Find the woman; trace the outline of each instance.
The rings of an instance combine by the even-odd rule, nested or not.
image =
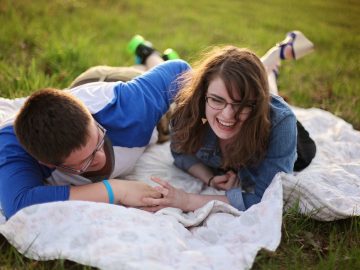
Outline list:
[[[161,199],[145,198],[146,203],[153,204],[148,210],[153,211],[169,206],[179,208],[185,211],[192,211],[212,200],[218,200],[228,203],[242,211],[259,202],[275,175],[279,172],[292,173],[294,168],[299,141],[297,137],[298,129],[303,137],[311,144],[309,151],[305,151],[306,161],[297,169],[302,169],[309,164],[315,153],[315,147],[308,134],[297,121],[293,112],[282,98],[270,93],[269,88],[276,94],[277,90],[275,78],[281,59],[297,59],[313,50],[313,45],[300,31],[290,32],[284,41],[270,50],[261,60],[250,50],[229,46],[214,49],[205,55],[184,78],[184,83],[176,98],[176,107],[172,120],[172,140],[171,147],[175,165],[212,187],[226,191],[225,195],[209,195],[191,194],[175,188],[158,178],[152,180],[159,184],[157,188],[163,195]],[[304,153],[300,152],[300,159],[304,158]]]

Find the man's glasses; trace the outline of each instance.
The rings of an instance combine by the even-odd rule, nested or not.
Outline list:
[[[61,169],[64,171],[75,174],[83,174],[89,167],[92,163],[96,155],[96,153],[102,149],[105,142],[106,129],[102,127],[99,123],[96,122],[97,127],[99,131],[99,135],[98,137],[100,138],[96,147],[90,156],[83,161],[83,164],[81,168],[79,169],[75,169],[67,166],[61,165],[57,165],[56,167]]]
[[[214,97],[206,96],[205,99],[208,105],[212,108],[216,110],[222,110],[226,108],[228,106],[226,105],[231,105],[233,110],[235,113],[244,114],[249,114],[254,110],[255,106],[255,102],[250,103],[244,106],[240,112],[239,111],[241,107],[241,103],[239,102],[235,102],[229,103],[222,99]]]

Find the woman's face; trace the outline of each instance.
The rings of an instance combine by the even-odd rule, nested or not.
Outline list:
[[[215,77],[210,83],[208,87],[206,96],[207,98],[205,113],[210,126],[214,132],[221,141],[229,141],[235,137],[235,136],[240,130],[243,123],[249,116],[251,112],[251,107],[246,107],[241,113],[237,115],[238,106],[241,101],[239,93],[237,92],[233,94],[234,100],[230,98],[230,97],[223,81],[220,77]]]

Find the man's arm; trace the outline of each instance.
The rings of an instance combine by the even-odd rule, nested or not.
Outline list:
[[[81,200],[103,202],[108,202],[109,198],[107,191],[103,183],[97,183],[74,187],[67,185],[59,186],[45,185],[44,180],[51,175],[52,170],[40,164],[20,147],[16,141],[13,133],[2,130],[0,136],[0,196],[2,208],[6,217],[9,218],[22,208],[36,204],[59,201],[72,200]],[[108,180],[113,190],[116,203],[128,206],[144,206],[141,200],[143,196],[148,196],[158,198],[161,194],[142,182],[115,180]]]
[[[106,89],[106,98],[111,97],[111,101],[107,102],[102,109],[97,112],[92,111],[95,119],[105,127],[108,131],[108,135],[111,139],[113,144],[124,147],[142,147],[148,145],[154,129],[163,115],[168,111],[170,104],[181,87],[177,80],[181,74],[189,70],[189,65],[185,62],[181,60],[171,60],[158,65],[142,75],[128,82],[115,84],[111,89]],[[101,100],[102,96],[102,90],[96,92],[96,97]]]
[[[126,180],[110,179],[108,181],[113,192],[114,196],[114,203],[127,206],[135,207],[146,206],[142,199],[146,197],[157,198],[161,198],[161,193],[155,189],[148,185],[142,182]],[[97,183],[84,185],[82,186],[71,186],[69,200],[78,200],[100,202],[109,202],[109,195],[105,186],[101,181]]]
[[[24,169],[22,172],[16,173],[6,179],[3,178],[1,182],[1,203],[6,217],[9,218],[22,208],[36,204],[51,202],[71,200],[78,200],[100,202],[109,202],[109,195],[105,186],[102,182],[95,183],[78,186],[58,186],[44,185],[40,175],[32,172],[33,170]],[[111,179],[109,181],[114,194],[114,203],[126,206],[137,207],[147,205],[141,200],[145,197],[160,198],[161,194],[150,186],[142,182]],[[7,176],[2,174],[6,178]]]

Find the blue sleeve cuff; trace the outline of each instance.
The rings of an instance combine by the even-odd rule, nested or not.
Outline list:
[[[241,211],[245,211],[246,209],[243,198],[241,189],[239,188],[232,188],[234,189],[227,190],[225,194],[231,206],[232,206]]]

